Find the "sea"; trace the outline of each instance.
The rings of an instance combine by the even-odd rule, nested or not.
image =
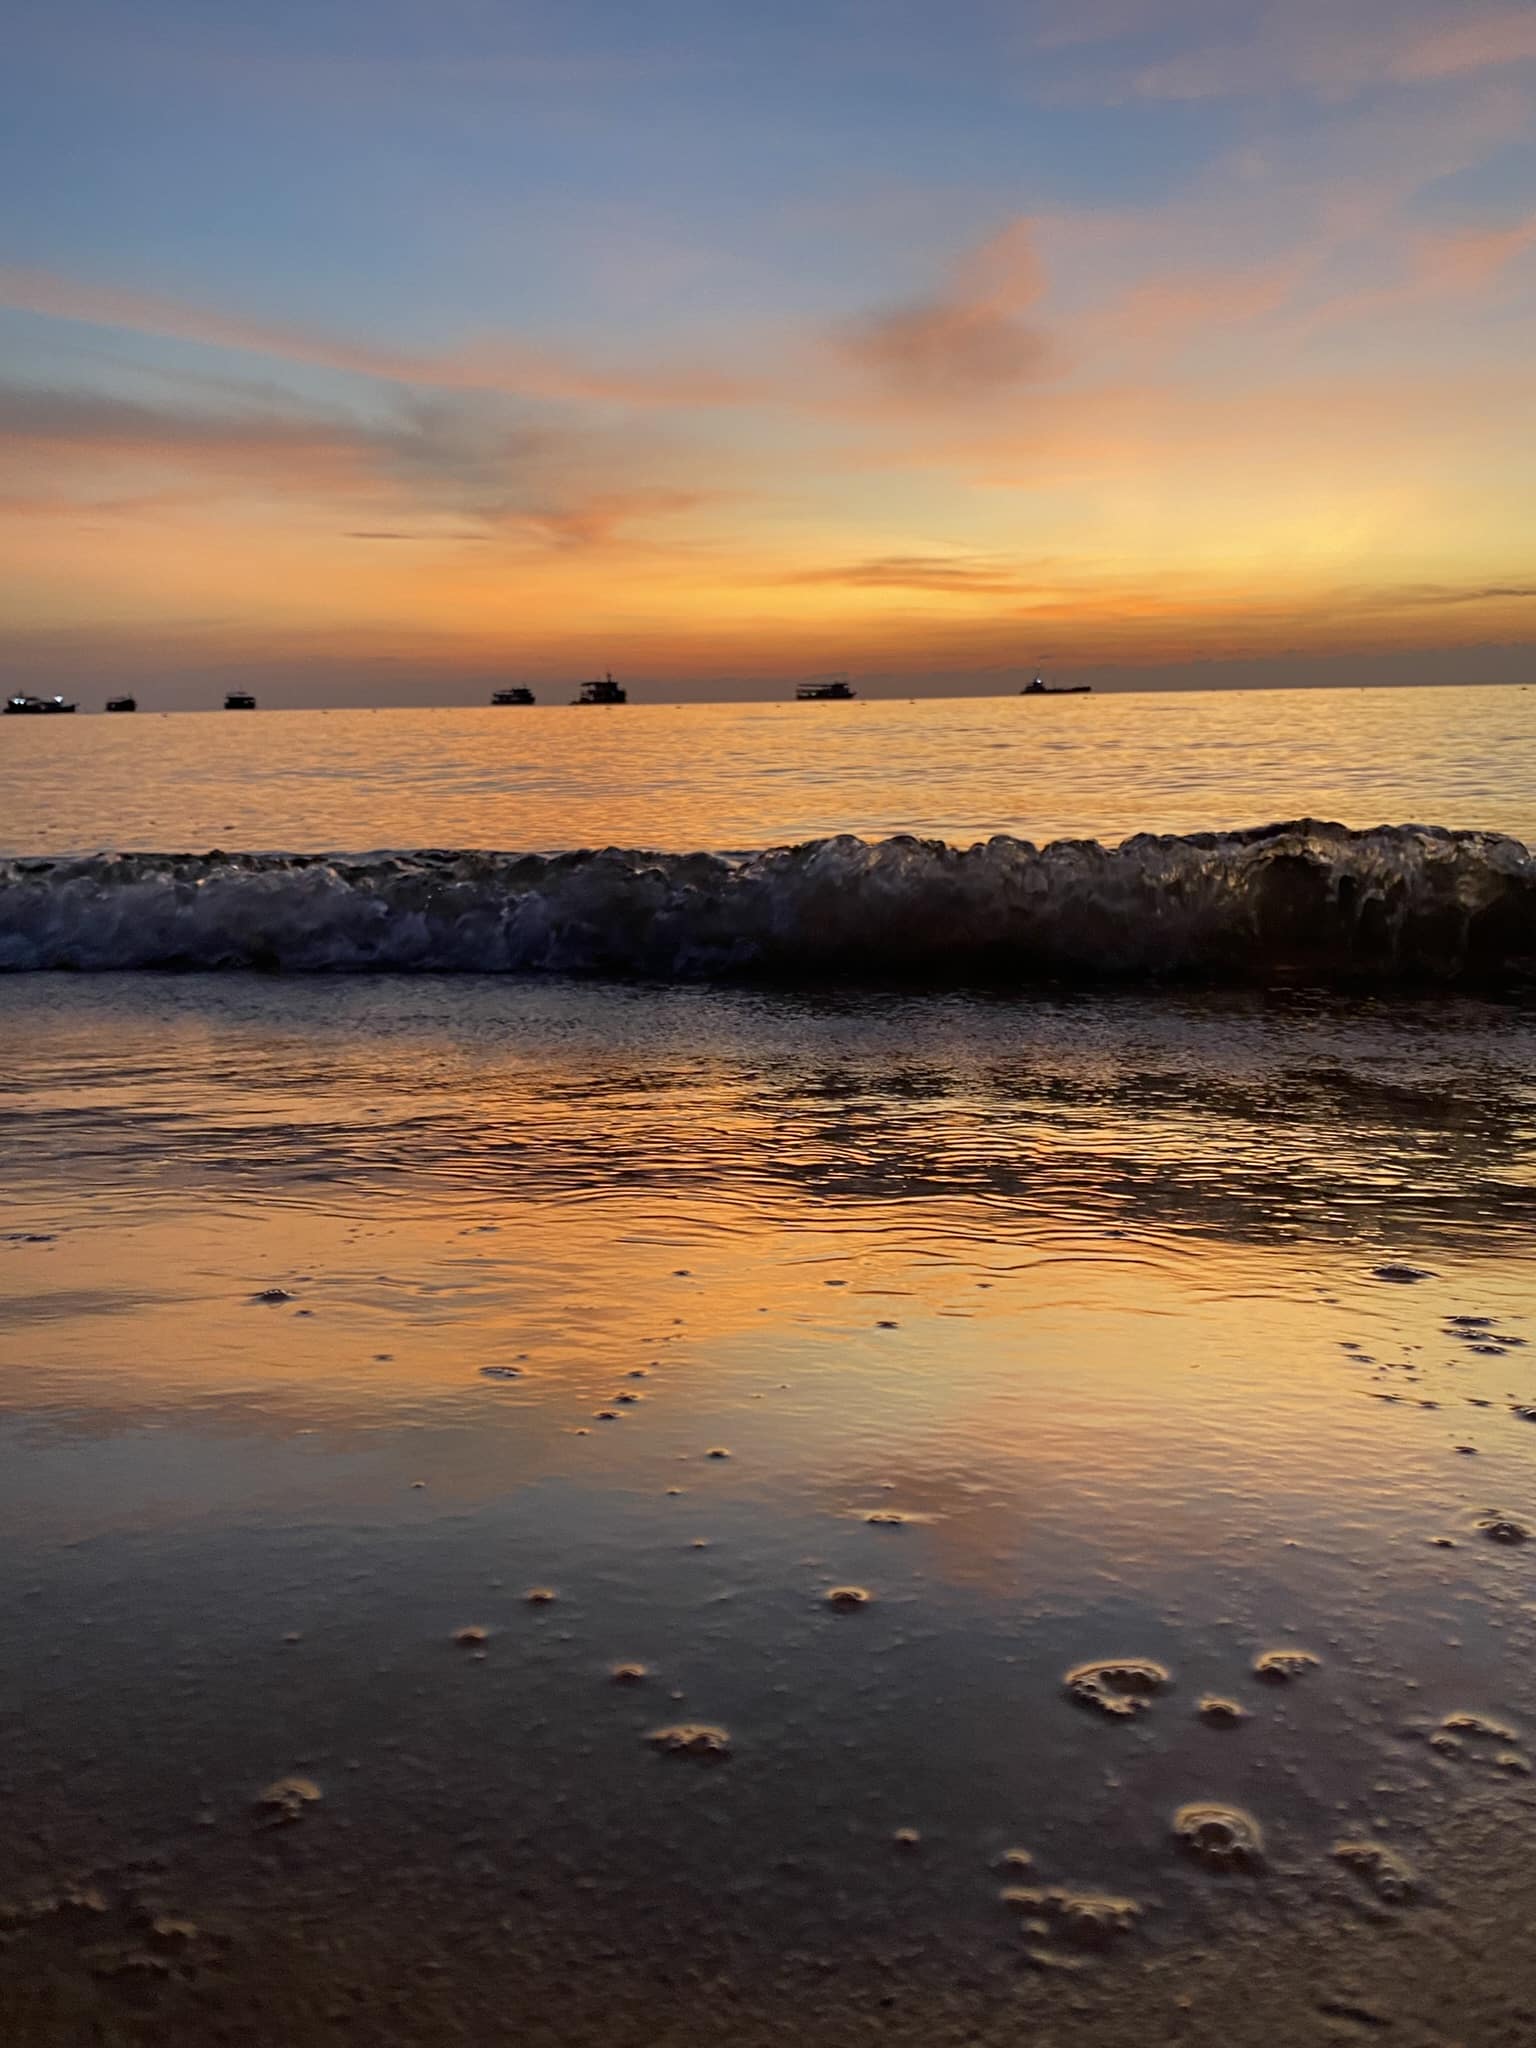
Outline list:
[[[4,720],[0,754],[0,2033],[6,2045],[513,2042],[547,2048],[842,2048],[1262,2048],[1379,2040],[1414,2048],[1529,2048],[1536,2011],[1536,687],[780,704],[217,713]]]

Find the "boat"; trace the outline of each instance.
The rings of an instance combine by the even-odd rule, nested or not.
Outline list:
[[[225,696],[223,708],[228,711],[253,711],[258,708],[254,695],[243,691],[230,691]]]
[[[1028,697],[1091,694],[1092,686],[1085,684],[1066,686],[1048,686],[1040,676],[1036,675],[1029,684],[1021,690],[1020,695]]]
[[[852,701],[856,694],[845,677],[836,677],[824,681],[805,684],[797,687],[795,693],[796,701]]]
[[[136,699],[131,695],[126,695],[109,698],[106,702],[105,709],[107,713],[133,713],[137,711]]]
[[[71,713],[76,711],[76,704],[57,695],[47,698],[24,694],[9,696],[4,705],[4,713],[8,715],[41,715]]]
[[[619,705],[627,704],[627,692],[615,683],[610,673],[601,678],[581,683],[578,697],[572,700],[573,704],[590,705],[604,704]]]
[[[511,687],[493,692],[490,701],[493,706],[533,706],[536,701],[533,691],[525,687]]]

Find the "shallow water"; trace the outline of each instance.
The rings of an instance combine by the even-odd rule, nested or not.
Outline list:
[[[737,851],[851,831],[871,838],[906,831],[964,843],[1006,831],[1032,840],[1229,829],[1308,815],[1360,827],[1410,821],[1536,838],[1536,688],[1110,694],[1029,702],[1014,698],[809,705],[714,705],[361,712],[299,712],[6,720],[0,728],[0,853],[39,854],[114,848],[339,851],[426,847],[550,849],[611,845]]]
[[[1523,1847],[1536,1809],[1536,1545],[1494,1541],[1489,1513],[1536,1528],[1533,1108],[1536,1028],[1511,1006],[1282,997],[905,999],[382,977],[295,981],[227,976],[12,977],[0,989],[6,1206],[0,1236],[0,1624],[7,1709],[0,1773],[11,1918],[0,1951],[0,2006],[16,2039],[707,2041],[1157,2041],[1525,2041],[1536,1951]],[[1213,1800],[1251,1814],[1265,1837],[1261,1870],[1215,1871],[1179,1850],[1174,1813]],[[1072,1703],[1065,1674],[1102,1659],[1155,1659],[1172,1683],[1123,1720]],[[1061,1903],[1007,1908],[1002,1887],[1105,1891],[1142,1909],[1131,1931],[1082,1947]],[[1332,1852],[1359,1838],[1391,1847],[1414,1871],[1414,1898],[1387,1903]],[[647,1734],[679,1722],[723,1729],[727,1761],[658,1755]],[[291,1773],[320,1789],[290,1825],[252,1802]],[[1320,1660],[1288,1685],[1262,1684],[1253,1659],[1288,1645]],[[1459,1712],[1507,1726],[1507,1736],[1428,1739]],[[1198,1718],[1206,1693],[1248,1710],[1231,1730]]]

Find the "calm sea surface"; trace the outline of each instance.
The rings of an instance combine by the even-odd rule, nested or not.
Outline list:
[[[1536,687],[1336,692],[1244,692],[834,704],[150,715],[7,720],[0,728],[0,852],[80,852],[105,848],[348,851],[431,846],[537,850],[610,845],[735,851],[847,832],[876,837],[902,831],[966,842],[1004,831],[1034,840],[1216,830],[1309,816],[1360,826],[1412,822],[1497,831],[1536,841]]]
[[[1282,992],[890,994],[418,974],[228,972],[0,975],[0,2036],[8,2048],[337,2042],[627,2048],[1019,2048],[1528,2047],[1536,2022],[1536,1021],[1521,1001]],[[1536,832],[1536,693],[1498,690],[787,707],[7,721],[2,833],[9,849],[754,846],[838,831],[1053,835],[1212,828],[1307,814]]]

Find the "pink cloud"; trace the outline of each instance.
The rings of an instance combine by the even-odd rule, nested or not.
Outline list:
[[[1046,284],[1036,250],[1034,220],[1021,216],[958,262],[947,285],[933,294],[848,322],[836,340],[840,355],[856,367],[871,372],[899,396],[915,400],[963,398],[989,394],[1046,375],[1056,364],[1056,350],[1043,330],[1022,318],[1042,298]]]
[[[1412,82],[1429,81],[1469,72],[1536,60],[1536,10],[1525,8],[1495,10],[1467,19],[1459,15],[1411,40],[1397,54],[1390,65],[1392,77]]]

